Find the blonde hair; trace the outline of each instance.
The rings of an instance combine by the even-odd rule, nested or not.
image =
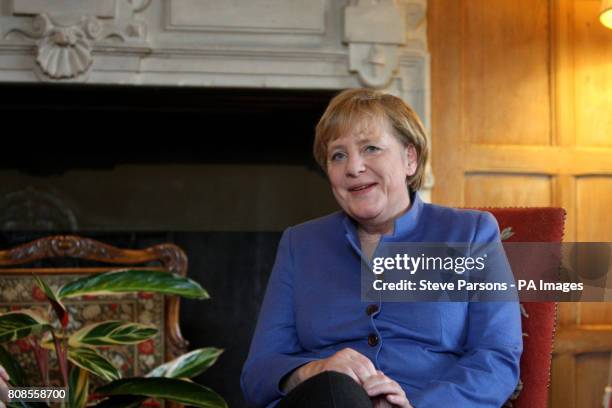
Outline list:
[[[329,143],[346,134],[360,127],[366,127],[370,125],[386,126],[390,125],[394,136],[405,146],[413,145],[417,153],[417,168],[414,174],[406,179],[407,186],[416,191],[422,186],[426,164],[429,152],[426,131],[416,112],[400,98],[374,90],[358,88],[345,90],[334,97],[330,102],[316,127],[313,151],[315,159],[322,168],[327,172],[327,151]]]

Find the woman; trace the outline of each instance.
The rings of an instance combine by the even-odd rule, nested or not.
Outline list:
[[[289,228],[283,233],[247,361],[243,368],[241,383],[247,402],[257,407],[372,407],[501,407],[517,384],[522,342],[518,304],[509,302],[435,302],[409,303],[361,302],[360,273],[362,262],[368,263],[380,244],[391,242],[499,242],[498,226],[490,213],[452,209],[423,203],[416,192],[421,186],[428,153],[425,131],[415,112],[399,98],[368,89],[355,89],[342,92],[331,101],[316,128],[314,156],[328,175],[333,193],[342,211]]]

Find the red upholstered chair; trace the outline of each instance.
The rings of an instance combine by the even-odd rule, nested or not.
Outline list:
[[[516,408],[545,408],[548,403],[548,389],[550,381],[550,376],[556,313],[556,303],[550,302],[523,302],[523,308],[522,325],[524,334],[524,349],[521,361],[521,375],[522,389],[517,389],[518,395],[514,395],[508,402],[506,406]],[[497,220],[501,231],[507,231],[510,227],[512,234],[503,242],[562,242],[565,218],[565,211],[560,208],[479,208],[493,214]]]

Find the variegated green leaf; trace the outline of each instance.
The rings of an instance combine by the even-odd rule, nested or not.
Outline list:
[[[80,296],[85,294],[92,295],[98,295],[122,292],[155,292],[172,295],[177,295],[189,298],[204,299],[210,298],[208,294],[197,282],[190,279],[166,272],[153,270],[134,270],[127,269],[112,271],[95,275],[91,275],[66,284],[57,292],[60,299],[68,297]]]
[[[89,372],[77,366],[73,366],[70,373],[69,382],[69,408],[81,408],[85,407],[88,399],[89,377]]]
[[[0,343],[4,342],[13,341],[27,336],[31,334],[38,334],[45,330],[49,330],[50,326],[47,321],[42,318],[41,315],[30,309],[6,313],[0,316]]]
[[[131,378],[114,381],[101,387],[96,390],[96,394],[107,395],[111,396],[118,395],[134,395],[169,400],[191,406],[209,408],[227,408],[226,401],[214,391],[208,388],[188,381],[170,378],[163,378],[156,377],[152,378]]]
[[[67,326],[69,319],[69,315],[65,307],[62,303],[57,297],[54,291],[49,287],[45,281],[38,277],[39,276],[34,275],[34,278],[37,284],[46,295],[48,300],[52,306],[54,311],[63,327]]]
[[[73,334],[69,339],[69,343],[73,348],[82,345],[100,346],[105,345],[135,344],[148,339],[156,335],[158,331],[155,327],[141,324],[124,321],[104,321],[106,322],[92,323],[82,328]]]
[[[218,358],[223,352],[223,350],[211,347],[194,350],[166,363],[159,366],[147,374],[146,377],[190,378],[195,377],[203,372],[215,363]]]
[[[49,350],[55,350],[55,346],[53,338],[51,332],[45,332],[40,338],[38,342],[39,346],[40,346],[44,349]],[[60,339],[60,340],[64,338],[63,337],[60,333],[56,333],[56,337]]]
[[[105,358],[92,349],[84,347],[78,348],[68,348],[68,359],[74,364],[107,381],[115,380],[120,378],[120,372]]]
[[[19,363],[4,347],[0,346],[0,366],[4,367],[8,374],[10,378],[10,382],[13,386],[22,387],[26,387],[29,385],[26,376]]]

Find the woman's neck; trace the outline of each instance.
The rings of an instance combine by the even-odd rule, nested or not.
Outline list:
[[[396,218],[397,219],[411,209],[412,201],[409,194],[407,200],[407,204],[401,206],[399,211],[391,218],[383,221],[371,220],[373,221],[358,222],[358,231],[361,238],[362,235],[367,236],[380,238],[383,235],[392,235],[394,232]]]
[[[362,224],[364,223],[358,225],[358,232],[360,237],[364,236],[369,237],[379,237],[383,235],[388,235],[393,234],[394,230],[394,220],[389,221],[383,224]]]
[[[395,227],[395,220],[407,212],[411,207],[412,203],[409,196],[408,205],[393,218],[383,223],[359,223],[357,230],[360,243],[363,254],[370,260],[380,240],[383,235],[393,235]]]
[[[361,251],[364,256],[369,260],[371,259],[377,247],[380,240],[381,234],[371,234],[359,228],[358,233],[360,244]]]

